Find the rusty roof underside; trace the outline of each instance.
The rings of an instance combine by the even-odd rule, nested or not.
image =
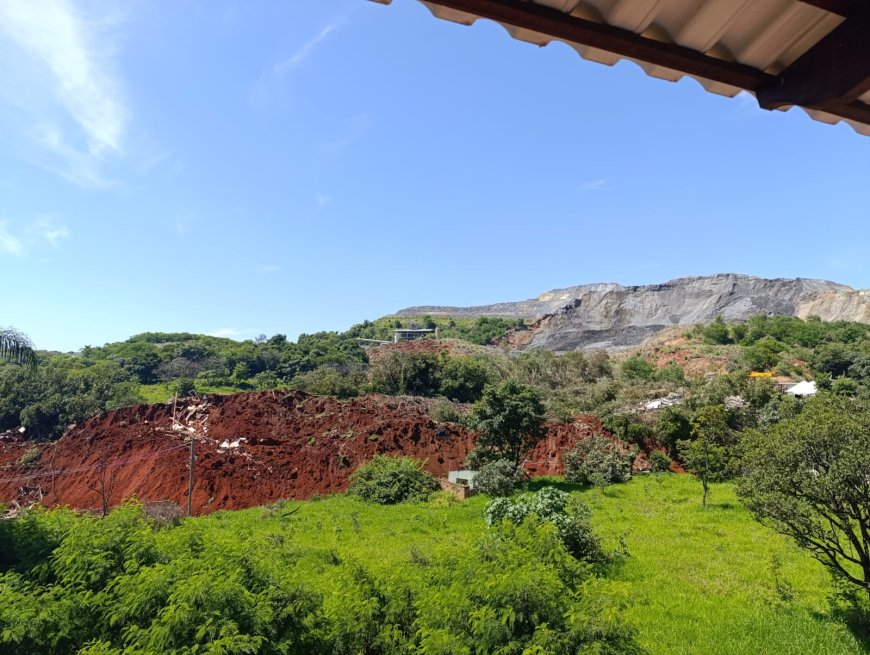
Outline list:
[[[650,75],[674,82],[688,75],[709,91],[732,97],[744,90],[754,95],[763,109],[803,108],[812,118],[830,124],[843,120],[861,134],[870,135],[870,0],[421,0],[436,17],[468,25],[483,17],[500,23],[514,38],[541,46],[557,40],[568,44],[586,59],[610,65],[624,59],[635,62]],[[387,5],[393,0],[373,0]]]

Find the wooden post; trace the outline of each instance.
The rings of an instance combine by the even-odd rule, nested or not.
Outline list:
[[[195,439],[195,435],[191,435],[190,438],[189,463],[189,473],[188,496],[187,514],[189,518],[192,514],[192,497],[194,477],[194,471],[195,453],[194,449]]]

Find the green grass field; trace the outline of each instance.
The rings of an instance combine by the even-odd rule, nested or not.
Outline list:
[[[545,546],[553,530],[515,531],[509,546],[494,550],[496,542],[485,539],[484,496],[460,502],[440,493],[427,503],[380,506],[349,496],[337,495],[196,517],[155,531],[134,505],[120,508],[103,521],[66,510],[39,512],[0,525],[0,555],[16,567],[0,575],[0,651],[26,655],[76,653],[120,655],[127,652],[256,652],[263,634],[290,649],[265,652],[374,652],[354,645],[361,639],[373,639],[388,621],[393,639],[422,635],[429,640],[421,652],[472,655],[474,640],[457,649],[437,641],[451,639],[458,625],[467,641],[478,634],[495,644],[514,609],[500,618],[485,602],[468,598],[515,599],[517,607],[551,607],[557,618],[567,611],[594,634],[615,636],[623,624],[635,629],[640,646],[653,655],[678,654],[768,655],[789,654],[837,655],[868,652],[867,648],[830,609],[831,583],[823,566],[783,538],[754,522],[735,498],[732,484],[714,485],[709,508],[702,510],[700,484],[688,475],[645,476],[603,489],[578,489],[559,480],[535,480],[533,489],[552,484],[579,495],[592,508],[592,522],[609,550],[622,550],[600,580],[584,579],[586,607],[564,583],[581,571],[564,551]],[[595,654],[604,641],[585,641]],[[212,650],[172,650],[198,644]],[[314,641],[295,644],[294,635]],[[620,598],[628,603],[619,615]]]
[[[618,547],[621,536],[630,554],[613,567],[610,577],[614,584],[627,587],[631,604],[625,615],[639,633],[640,642],[654,654],[831,654],[868,652],[843,623],[832,616],[827,600],[832,588],[825,568],[777,534],[757,524],[738,502],[730,484],[714,485],[708,510],[702,510],[700,484],[690,476],[671,475],[637,478],[626,484],[600,489],[574,490],[592,507],[594,524],[610,548]],[[304,554],[297,574],[317,577],[318,587],[328,583],[322,577],[324,557],[364,558],[374,570],[393,571],[443,550],[472,548],[483,528],[484,496],[442,506],[422,505],[376,506],[348,497],[336,496],[303,503],[288,503],[286,507],[301,508],[281,525],[290,528],[294,547]],[[221,523],[208,529],[269,530],[267,509],[237,511],[194,520]],[[779,559],[780,588],[791,586],[794,597],[778,593],[772,561]]]
[[[857,653],[868,652],[843,623],[832,618],[827,599],[833,588],[825,568],[783,537],[757,524],[739,503],[730,484],[713,485],[710,507],[702,510],[700,484],[690,476],[667,475],[659,478],[637,478],[626,484],[581,493],[593,511],[593,521],[600,532],[612,541],[625,534],[630,555],[614,572],[614,578],[630,583],[634,602],[627,615],[639,632],[641,643],[653,653],[788,654]],[[790,585],[794,592],[792,600],[783,600],[777,590],[773,561],[778,557],[780,586]]]

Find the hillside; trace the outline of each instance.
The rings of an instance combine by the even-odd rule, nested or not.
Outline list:
[[[670,326],[709,323],[719,315],[727,322],[743,321],[757,314],[797,316],[818,316],[827,321],[844,320],[870,323],[870,294],[834,282],[805,279],[768,279],[736,274],[722,274],[713,276],[680,278],[662,284],[627,287],[612,283],[583,285],[550,291],[534,299],[467,308],[424,306],[402,309],[398,316],[454,316],[466,318],[485,316],[500,316],[537,321],[532,329],[518,334],[509,344],[519,349],[536,348],[559,351],[582,349],[625,347],[640,344],[648,337]]]

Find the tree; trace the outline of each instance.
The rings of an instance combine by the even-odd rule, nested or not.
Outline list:
[[[563,457],[565,469],[564,476],[567,482],[583,484],[592,484],[599,487],[603,487],[613,483],[628,481],[631,477],[632,458],[612,441],[603,435],[597,434],[589,437],[578,442],[573,449],[565,452]]]
[[[440,392],[451,400],[464,403],[470,403],[479,399],[491,376],[489,370],[484,362],[476,359],[468,358],[447,358],[442,363],[441,369]]]
[[[683,411],[675,407],[666,407],[658,412],[654,429],[654,434],[659,443],[667,448],[669,456],[675,456],[678,442],[689,439],[691,435],[691,424],[689,418],[685,415]]]
[[[477,447],[503,457],[512,462],[515,468],[519,468],[526,456],[545,435],[545,408],[538,391],[531,387],[510,380],[501,384],[485,387],[481,400],[476,403],[471,415],[472,420],[481,433]]]
[[[649,361],[638,355],[634,355],[623,362],[621,369],[622,376],[627,379],[632,380],[650,380],[653,376],[655,372],[655,367]]]
[[[725,323],[721,315],[717,315],[712,323],[702,329],[703,338],[707,343],[718,344],[726,344],[730,342],[730,336],[728,327]]]
[[[37,356],[33,345],[27,336],[13,328],[0,328],[0,360],[6,360],[33,367],[37,364]]]
[[[703,491],[702,505],[705,509],[709,490],[709,482],[721,479],[730,468],[731,453],[730,448],[733,444],[733,432],[728,424],[727,410],[724,405],[715,405],[702,408],[691,422],[693,440],[680,442],[679,447],[680,454],[688,470],[696,475],[701,480]]]
[[[799,415],[771,426],[768,430],[749,432],[744,439],[742,464],[745,474],[738,482],[737,491],[746,506],[757,520],[779,532],[791,537],[837,576],[860,587],[870,596],[870,410],[853,399],[821,395],[807,402]]]

